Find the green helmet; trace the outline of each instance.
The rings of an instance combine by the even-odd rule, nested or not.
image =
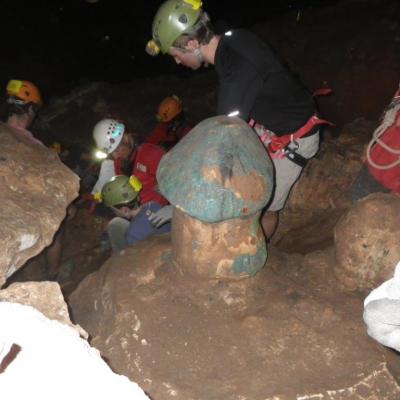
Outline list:
[[[139,180],[134,176],[130,177],[123,175],[118,175],[113,177],[110,181],[105,184],[102,189],[101,196],[102,200],[107,207],[112,207],[131,203],[132,201],[136,199],[141,188],[141,184]]]
[[[199,0],[167,0],[159,8],[153,20],[152,31],[153,40],[151,40],[147,43],[146,50],[149,54],[154,55],[158,54],[160,50],[163,54],[167,53],[170,48],[178,37],[192,28],[196,25],[203,13],[201,8],[202,2]]]

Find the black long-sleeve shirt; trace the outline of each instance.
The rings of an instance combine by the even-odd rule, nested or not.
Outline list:
[[[233,30],[222,36],[218,45],[215,56],[215,67],[219,78],[218,99],[218,114],[235,115],[247,121],[251,118],[279,136],[294,132],[306,123],[309,118],[315,111],[315,104],[311,95],[308,91],[281,63],[270,47],[254,34],[245,30]]]

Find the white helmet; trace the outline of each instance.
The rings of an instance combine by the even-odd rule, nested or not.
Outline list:
[[[117,120],[109,119],[103,119],[96,124],[93,130],[93,137],[95,141],[98,148],[108,154],[112,153],[117,147],[120,143],[122,139],[123,135],[125,131],[125,125]]]

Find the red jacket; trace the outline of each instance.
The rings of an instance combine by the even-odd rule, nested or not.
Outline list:
[[[135,175],[141,182],[143,186],[139,196],[140,200],[142,204],[153,201],[163,206],[168,204],[168,202],[161,194],[157,192],[157,185],[156,174],[159,163],[165,152],[161,147],[148,143],[143,143],[134,151],[131,157],[132,175]],[[122,167],[122,159],[117,159],[114,163],[115,171],[116,175],[123,174]]]
[[[383,169],[376,168],[367,160],[366,164],[371,174],[380,184],[394,192],[400,194],[400,112],[399,103],[397,103],[397,112],[396,112],[393,124],[385,130],[379,138],[383,143],[389,146],[392,150],[392,153],[386,149],[379,143],[375,143],[370,151],[370,155],[372,162],[380,166],[394,165],[391,168]],[[400,90],[396,94],[394,100],[400,101]]]
[[[159,123],[153,130],[148,136],[145,140],[147,143],[158,144],[170,144],[172,145],[177,143],[181,139],[193,128],[185,123],[183,123],[174,129],[172,123]]]

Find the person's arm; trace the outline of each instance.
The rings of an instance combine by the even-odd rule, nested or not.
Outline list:
[[[148,164],[149,168],[149,174],[156,176],[157,170],[160,162],[162,158],[166,153],[162,148],[156,145],[152,145],[151,152],[149,153],[151,157]]]
[[[262,87],[263,83],[263,79],[251,64],[244,59],[237,61],[232,65],[231,65],[224,75],[220,77],[218,95],[218,106],[217,111],[218,115],[236,116],[246,121],[248,121],[251,111],[254,105],[259,91]]]
[[[101,191],[105,183],[106,183],[115,175],[114,162],[113,160],[103,160],[101,164],[100,172],[99,173],[99,177],[93,188],[91,192],[93,195]]]

